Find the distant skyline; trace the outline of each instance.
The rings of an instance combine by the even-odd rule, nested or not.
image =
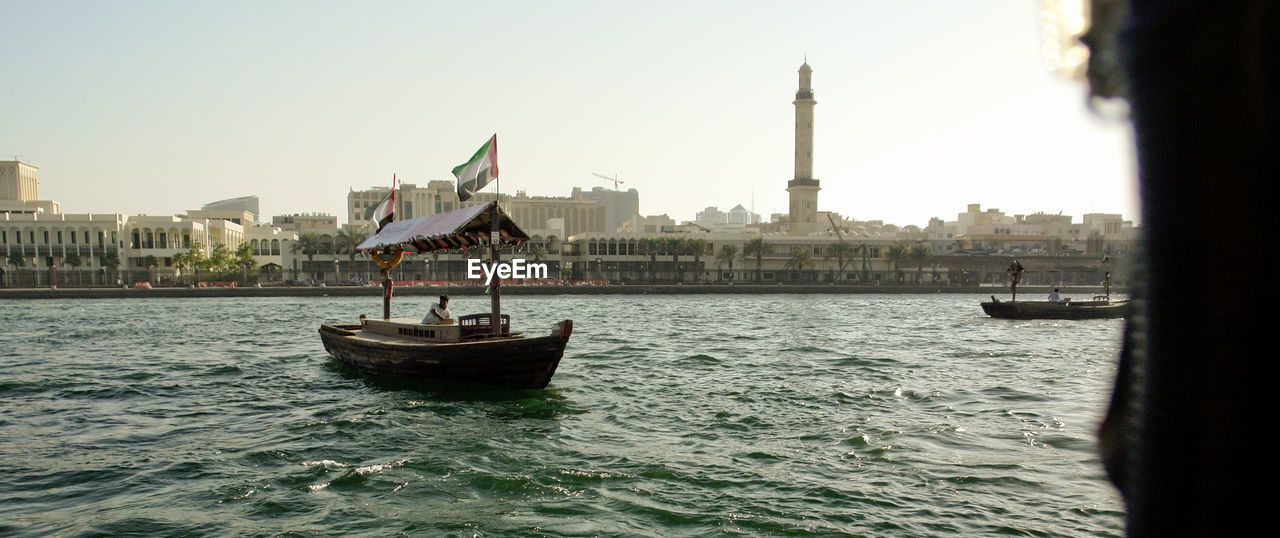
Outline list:
[[[573,187],[613,186],[592,174],[615,175],[640,193],[640,212],[690,220],[704,207],[742,205],[764,216],[786,212],[786,181],[793,177],[793,106],[799,65],[808,57],[816,96],[814,175],[823,182],[818,208],[860,220],[923,226],[931,216],[951,221],[971,202],[1008,213],[1119,213],[1139,223],[1132,141],[1127,123],[1093,116],[1085,107],[1085,84],[1051,74],[1042,62],[1038,2],[750,2],[351,2],[301,1],[189,3],[0,0],[10,24],[0,39],[6,82],[0,86],[0,161],[16,157],[39,167],[40,198],[60,201],[65,212],[178,213],[218,199],[259,195],[264,219],[285,213],[326,212],[345,220],[347,190],[390,185],[393,173],[408,184],[444,180],[492,134],[498,133],[502,191],[566,197]]]

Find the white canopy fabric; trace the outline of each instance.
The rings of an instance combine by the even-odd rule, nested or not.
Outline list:
[[[453,211],[389,223],[380,231],[357,246],[357,250],[365,251],[398,245],[402,245],[407,253],[422,253],[443,250],[468,249],[486,245],[491,233],[491,210],[496,207],[500,220],[501,244],[517,243],[529,240],[529,236],[510,219],[495,201]]]

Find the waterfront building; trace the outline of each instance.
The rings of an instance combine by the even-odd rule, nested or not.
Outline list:
[[[208,258],[219,244],[234,252],[244,241],[245,227],[230,220],[192,217],[188,215],[175,215],[153,216],[143,214],[128,217],[125,223],[122,250],[122,268],[126,275],[124,283],[149,281],[154,285],[177,279],[184,276],[180,268],[175,264],[174,256],[179,253],[187,252],[196,247]]]
[[[67,285],[107,285],[119,265],[110,263],[113,258],[118,260],[120,234],[124,227],[124,217],[120,214],[84,214],[0,212],[0,249],[5,257],[0,263],[0,286],[18,286]]]

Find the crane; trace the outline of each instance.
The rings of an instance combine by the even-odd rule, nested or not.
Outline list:
[[[619,180],[616,173],[611,177],[596,173],[593,173],[593,175],[606,180],[612,181],[614,184],[615,190],[618,190],[620,184],[626,183],[623,181]]]

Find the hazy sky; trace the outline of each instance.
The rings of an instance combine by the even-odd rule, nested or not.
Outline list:
[[[178,213],[217,199],[257,194],[265,215],[319,211],[345,217],[347,190],[390,184],[393,173],[411,184],[446,178],[493,133],[498,133],[502,191],[565,196],[574,187],[611,186],[592,174],[616,175],[640,192],[641,212],[689,220],[705,206],[752,206],[763,215],[785,211],[793,164],[793,104],[798,68],[807,54],[816,95],[815,174],[823,183],[818,206],[849,217],[923,226],[933,215],[950,221],[971,202],[1013,213],[1119,213],[1138,222],[1131,137],[1126,123],[1093,117],[1084,106],[1084,82],[1059,79],[1042,63],[1038,3],[1034,0],[769,2],[366,1],[134,2],[0,0],[7,26],[0,34],[0,160],[18,157],[39,167],[40,197],[60,201],[64,212]]]

